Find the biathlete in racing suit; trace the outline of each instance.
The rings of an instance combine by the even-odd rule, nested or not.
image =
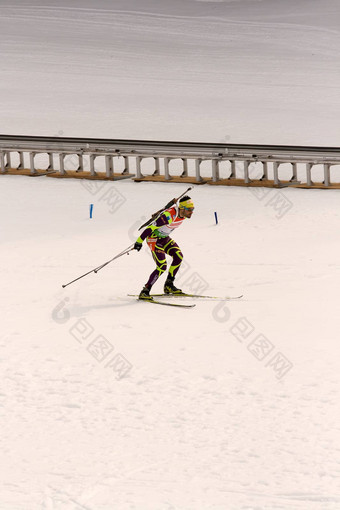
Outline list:
[[[167,269],[166,255],[171,256],[173,260],[169,269],[166,281],[164,285],[164,293],[169,294],[178,294],[183,291],[175,287],[174,282],[175,277],[179,269],[183,259],[183,255],[177,243],[169,237],[173,230],[179,227],[186,218],[191,218],[194,208],[193,202],[189,196],[185,196],[179,200],[179,206],[175,205],[162,212],[158,218],[149,226],[145,229],[135,243],[134,248],[139,251],[142,247],[143,240],[146,240],[156,264],[156,268],[151,274],[147,282],[139,295],[139,299],[149,300],[153,298],[149,295],[152,287],[158,279]]]

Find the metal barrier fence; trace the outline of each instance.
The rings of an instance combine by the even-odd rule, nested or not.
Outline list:
[[[47,175],[54,177],[71,177],[113,180],[127,178],[131,178],[137,181],[189,182],[199,184],[283,187],[288,186],[315,188],[340,188],[340,148],[326,147],[288,146],[184,142],[106,139],[0,135],[0,175],[11,174],[36,176]],[[43,156],[44,164],[40,164]]]

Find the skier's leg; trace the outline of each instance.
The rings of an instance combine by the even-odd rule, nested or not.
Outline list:
[[[165,271],[167,267],[166,257],[164,251],[156,248],[154,252],[152,252],[152,255],[154,260],[156,264],[156,268],[155,269],[151,274],[148,281],[145,286],[150,289],[155,283],[158,279]]]
[[[171,256],[173,260],[169,269],[167,279],[164,285],[164,293],[181,293],[182,291],[176,287],[175,288],[174,281],[175,277],[179,269],[183,259],[183,254],[177,243],[171,240],[164,246],[164,250],[166,254]]]
[[[158,279],[165,271],[167,267],[166,258],[164,251],[162,246],[157,246],[157,243],[150,247],[152,252],[152,256],[156,264],[156,268],[151,274],[147,282],[139,295],[139,299],[150,299],[150,292],[152,287]]]

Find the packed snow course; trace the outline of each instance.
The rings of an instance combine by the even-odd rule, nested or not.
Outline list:
[[[340,222],[337,191],[271,190],[261,200],[252,189],[196,186],[191,193],[197,209],[173,236],[182,248],[185,258],[177,283],[185,290],[220,296],[244,294],[243,300],[227,302],[178,298],[176,302],[197,303],[191,310],[160,307],[126,296],[140,291],[154,265],[146,247],[120,258],[95,274],[91,274],[64,289],[60,286],[102,264],[133,243],[138,235],[138,227],[150,214],[186,189],[185,185],[121,182],[113,183],[5,176],[1,178],[2,255],[2,332],[1,336],[2,392],[2,508],[8,510],[31,508],[65,510],[83,508],[96,510],[139,508],[287,509],[336,510],[340,504],[339,488],[338,357],[338,290],[340,285],[339,240],[334,234]],[[155,292],[162,292],[163,276],[155,286]],[[94,205],[92,219],[88,218],[90,202]]]
[[[173,236],[184,252],[184,262],[177,280],[183,290],[222,297],[243,294],[242,300],[228,301],[180,298],[176,302],[197,304],[193,309],[176,309],[140,302],[127,294],[138,294],[154,266],[147,248],[125,256],[63,289],[63,285],[107,261],[135,242],[141,222],[186,188],[186,184],[169,184],[63,180],[0,175],[1,309],[0,356],[2,383],[0,394],[1,445],[0,510],[336,510],[340,509],[339,350],[338,304],[340,283],[339,191],[193,186],[194,213]],[[0,0],[1,132],[11,134],[308,145],[339,145],[339,1],[273,1],[111,0],[77,1]],[[164,274],[153,290],[161,293]]]
[[[340,6],[338,0],[233,1],[217,2],[178,0],[64,0],[44,2],[40,0],[0,0],[1,66],[0,99],[2,106],[1,131],[12,134],[217,142],[304,145],[338,145],[340,136],[339,122],[340,100],[340,68],[337,64],[340,44],[339,28]]]

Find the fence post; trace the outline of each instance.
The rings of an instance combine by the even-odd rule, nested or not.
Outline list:
[[[24,167],[24,153],[20,151],[19,154],[19,165],[17,169],[23,169]]]
[[[274,181],[274,184],[277,185],[279,184],[278,170],[280,162],[274,161],[273,164]]]
[[[195,168],[196,178],[196,182],[202,182],[202,178],[200,174],[200,165],[202,160],[198,158],[195,161]]]
[[[330,166],[332,166],[328,163],[325,163],[324,166],[324,185],[328,187],[331,185],[330,178]]]
[[[96,176],[97,174],[95,170],[95,161],[96,155],[92,153],[91,152],[89,157],[90,161],[90,175],[92,176]]]
[[[155,169],[153,175],[155,176],[159,176],[160,174],[160,164],[159,159],[158,157],[154,157],[155,167]]]
[[[263,163],[262,161],[263,169],[263,175],[261,179],[262,180],[268,180],[268,163],[269,162],[265,161]]]
[[[137,178],[142,180],[143,176],[141,172],[141,156],[136,156],[136,166]]]
[[[125,174],[129,174],[129,168],[130,170],[129,162],[129,158],[128,156],[124,156],[124,171],[123,169],[122,175]]]
[[[245,160],[244,163],[244,181],[247,185],[250,181],[249,176],[249,163],[251,163],[247,160]]]
[[[5,154],[2,150],[0,153],[0,154],[1,173],[6,173],[5,160]]]
[[[83,172],[84,170],[84,162],[83,155],[82,153],[78,153],[78,169],[75,171],[79,172]]]
[[[188,175],[188,160],[186,158],[182,158],[183,166],[183,171],[181,175],[181,177],[187,177]]]
[[[307,181],[307,185],[310,186],[312,185],[311,174],[311,169],[313,165],[312,163],[306,163],[306,167]]]
[[[292,179],[290,180],[295,181],[297,180],[297,164],[298,163],[294,162],[292,164]]]
[[[6,168],[12,168],[11,159],[11,155],[10,151],[6,151]]]
[[[236,161],[234,160],[232,160],[230,161],[231,165],[231,173],[229,177],[229,179],[232,179],[236,177]]]
[[[170,158],[166,157],[164,159],[164,166],[165,176],[165,180],[170,180],[169,165]]]
[[[105,163],[106,173],[106,177],[112,177],[113,171],[113,163],[112,156],[107,154],[105,156]]]
[[[213,182],[217,182],[219,179],[219,161],[215,159],[213,160],[212,161],[212,178]]]
[[[49,162],[47,170],[54,169],[53,160],[53,153],[49,152],[48,151]]]
[[[35,173],[36,175],[36,168],[35,170],[34,160],[35,154],[34,152],[30,152],[29,154],[30,164],[30,174],[34,175]]]

